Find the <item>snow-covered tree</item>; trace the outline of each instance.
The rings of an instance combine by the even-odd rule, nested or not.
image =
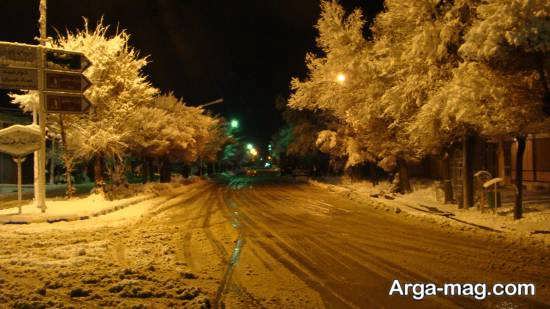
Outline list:
[[[526,134],[548,129],[548,114],[544,112],[548,107],[548,71],[547,62],[550,45],[550,9],[546,1],[508,0],[485,1],[477,7],[475,14],[476,18],[464,36],[464,42],[457,48],[462,59],[459,66],[452,71],[452,77],[446,84],[433,94],[418,115],[413,128],[425,135],[437,133],[440,139],[430,141],[434,147],[441,141],[456,139],[458,135],[474,132],[483,136],[495,138],[514,137],[518,143],[516,178],[517,195],[515,217],[521,217],[522,185],[522,161]]]
[[[289,107],[295,109],[327,112],[339,119],[342,125],[352,127],[359,124],[357,113],[362,113],[366,110],[356,110],[357,106],[365,103],[370,91],[375,89],[374,83],[368,83],[372,71],[368,69],[369,63],[364,60],[367,56],[368,50],[367,42],[363,36],[364,19],[360,10],[356,10],[347,16],[341,6],[335,2],[322,1],[321,5],[322,11],[316,27],[320,33],[317,40],[319,48],[324,52],[320,57],[310,53],[306,57],[306,63],[309,74],[307,79],[301,80],[294,78],[291,83],[293,93],[289,100]],[[339,157],[342,153],[331,153]],[[370,113],[365,113],[368,118]],[[328,148],[323,149],[330,152]]]
[[[136,108],[150,103],[158,91],[151,85],[141,70],[147,65],[147,58],[140,57],[139,53],[129,45],[129,35],[124,31],[117,30],[113,33],[109,34],[109,28],[100,21],[95,28],[91,29],[85,19],[84,29],[66,33],[54,41],[54,46],[65,49],[84,53],[91,61],[93,65],[89,68],[84,73],[93,84],[85,93],[93,104],[90,114],[73,120],[68,134],[70,142],[77,145],[78,151],[75,155],[80,158],[85,159],[95,158],[95,175],[96,185],[102,187],[102,181],[104,159],[120,160],[124,152],[128,146],[126,141],[130,138],[131,132],[126,120],[127,116]]]
[[[92,30],[85,19],[84,29],[58,36],[51,44],[52,47],[73,51],[82,52],[91,60],[92,65],[83,73],[93,84],[85,93],[93,105],[89,114],[79,115],[48,115],[48,129],[57,131],[61,135],[64,160],[68,176],[75,160],[85,160],[95,159],[95,180],[98,187],[103,186],[103,168],[105,159],[120,160],[128,147],[127,141],[130,137],[131,132],[125,118],[138,107],[150,103],[157,92],[148,81],[142,70],[147,63],[147,58],[142,58],[136,50],[128,45],[129,35],[124,31],[115,30],[111,35],[108,27],[101,21]],[[26,110],[30,110],[32,105],[37,103],[37,97],[35,92],[31,92],[21,95],[13,95],[14,101],[22,106]]]
[[[322,13],[317,25],[319,32],[318,44],[324,54],[320,58],[310,54],[305,58],[310,74],[304,82],[294,78],[292,85],[294,92],[289,102],[291,107],[299,109],[322,110],[330,112],[339,120],[338,138],[340,147],[322,149],[338,156],[348,157],[347,167],[370,161],[395,162],[400,164],[383,166],[389,170],[401,169],[402,191],[409,191],[405,161],[414,159],[401,121],[402,115],[391,112],[404,112],[393,105],[403,104],[396,99],[397,95],[392,96],[388,94],[393,82],[397,86],[398,74],[403,70],[394,65],[403,52],[394,42],[400,42],[380,25],[377,35],[381,38],[378,43],[369,42],[362,34],[365,22],[360,11],[356,10],[347,16],[339,3],[326,1],[321,3]],[[324,145],[324,135],[320,137],[319,145]],[[405,28],[415,24],[411,22],[401,27]],[[394,160],[383,160],[391,156]]]
[[[171,93],[164,95],[158,95],[146,106],[139,107],[129,114],[127,123],[131,133],[126,141],[134,155],[142,157],[146,162],[156,159],[160,161],[161,181],[170,181],[170,162],[191,163],[201,159],[208,162],[214,161],[226,141],[226,137],[221,120],[206,114],[203,109],[186,105],[183,101],[177,98]]]

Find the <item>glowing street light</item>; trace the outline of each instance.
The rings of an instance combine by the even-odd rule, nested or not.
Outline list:
[[[251,143],[250,143],[246,145],[246,149],[250,151],[255,148],[254,147]]]
[[[239,127],[239,120],[235,119],[232,119],[230,123],[231,128],[235,129]]]
[[[258,154],[258,153],[256,149],[253,148],[249,150],[250,154],[253,156],[257,156]]]
[[[346,81],[346,77],[344,73],[339,73],[336,78],[336,81],[341,84],[342,84]]]

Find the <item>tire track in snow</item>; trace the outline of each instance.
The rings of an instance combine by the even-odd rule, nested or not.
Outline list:
[[[353,303],[341,296],[339,292],[328,285],[329,281],[338,280],[338,278],[329,273],[324,272],[322,268],[308,257],[294,249],[282,239],[270,231],[268,227],[254,220],[245,213],[241,213],[242,222],[247,234],[251,235],[254,242],[274,259],[282,265],[289,271],[302,280],[307,285],[319,293],[325,304],[334,304],[338,307],[358,308],[360,306]],[[241,194],[233,197],[236,202],[243,205],[247,211],[259,204],[257,200],[255,201],[248,198],[241,190]],[[289,258],[286,257],[279,252],[284,252]],[[263,239],[263,237],[269,239],[269,243]],[[324,278],[318,274],[325,275]]]
[[[245,242],[245,238],[242,232],[238,208],[232,199],[227,195],[225,190],[217,190],[218,199],[217,208],[222,214],[226,214],[228,209],[230,210],[229,219],[230,217],[232,227],[238,231],[238,237],[230,258],[227,262],[227,266],[223,276],[222,281],[217,291],[213,304],[213,308],[225,308],[224,298],[229,289],[235,291],[240,298],[256,308],[263,308],[260,301],[259,301],[243,286],[238,283],[232,278],[234,269],[239,261]],[[229,216],[225,215],[223,216],[227,218]]]

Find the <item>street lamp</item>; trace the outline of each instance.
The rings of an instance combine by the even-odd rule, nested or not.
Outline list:
[[[254,147],[251,143],[250,144],[249,142],[246,146],[246,149],[250,151],[255,148]]]
[[[346,77],[344,73],[338,73],[337,78],[336,76],[336,81],[341,84],[342,84],[346,81]]]

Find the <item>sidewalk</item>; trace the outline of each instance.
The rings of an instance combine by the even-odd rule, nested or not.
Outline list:
[[[14,207],[0,210],[0,224],[23,224],[47,222],[51,223],[61,221],[69,221],[82,220],[97,216],[106,214],[155,197],[155,194],[143,194],[130,198],[111,201],[106,200],[102,195],[93,194],[86,197],[68,200],[46,200],[47,209],[44,213],[32,203],[27,203],[22,206],[22,213],[18,214],[18,208]]]
[[[14,207],[18,205],[17,196],[17,186],[12,184],[0,184],[0,209],[4,209]],[[61,198],[65,196],[66,186],[65,184],[46,184],[46,196],[49,198]],[[76,194],[78,196],[87,196],[93,187],[93,183],[89,182],[90,183],[83,183],[75,184]],[[31,184],[25,184],[22,191],[23,203],[29,203],[33,199],[34,193],[34,186]]]
[[[170,196],[184,192],[195,186],[200,186],[203,182],[194,180],[187,180],[183,181],[168,183],[159,183],[133,184],[118,193],[128,197],[114,200],[108,200],[103,195],[95,194],[91,194],[68,200],[63,198],[51,198],[46,201],[47,210],[43,213],[30,201],[23,201],[22,211],[19,215],[19,210],[16,203],[10,203],[10,208],[0,209],[0,224],[24,224],[35,223],[84,220],[89,218],[107,214],[124,208],[150,200],[160,196]]]
[[[439,225],[443,228],[453,226],[463,230],[478,231],[482,230],[494,233],[502,237],[506,235],[515,238],[525,238],[542,240],[543,242],[550,243],[550,200],[545,197],[524,202],[524,218],[517,220],[513,220],[513,204],[505,203],[495,214],[490,210],[483,212],[474,207],[469,209],[459,209],[456,204],[444,204],[436,200],[435,183],[413,183],[414,192],[405,195],[395,194],[387,194],[389,187],[389,183],[382,183],[376,186],[366,181],[354,182],[344,179],[329,179],[325,182],[311,180],[310,183],[321,188],[333,191],[354,200],[367,201],[373,203],[375,208],[381,209],[403,215],[417,217]]]

